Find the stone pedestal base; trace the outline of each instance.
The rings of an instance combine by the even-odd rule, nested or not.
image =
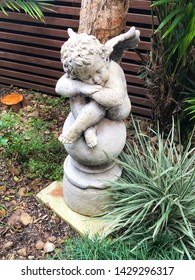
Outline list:
[[[101,237],[104,237],[110,234],[110,226],[108,221],[103,218],[94,218],[85,216],[77,213],[71,210],[65,203],[63,195],[62,182],[58,182],[56,181],[51,184],[45,188],[40,191],[37,195],[37,198],[48,207],[52,210],[67,223],[80,234],[83,235],[88,234],[91,238],[97,234]]]
[[[64,168],[63,191],[66,204],[74,211],[82,215],[91,216],[103,215],[107,207],[112,201],[112,197],[109,191],[108,182],[115,182],[122,174],[121,168],[112,160],[117,158],[125,146],[126,136],[126,128],[123,121],[111,120],[103,117],[96,126],[96,133],[98,141],[96,146],[93,148],[88,147],[86,143],[83,135],[74,142],[70,144],[65,144],[65,148],[69,156],[65,159]],[[68,132],[75,121],[72,113],[70,113],[64,124],[63,131],[64,135]]]
[[[112,202],[112,197],[109,191],[109,187],[106,182],[112,181],[116,181],[120,177],[122,172],[120,167],[114,163],[110,163],[104,166],[98,167],[89,167],[79,164],[75,161],[69,156],[65,159],[64,168],[64,173],[63,186],[64,198],[67,205],[74,211],[80,214],[88,216],[101,215],[108,209],[108,205]]]

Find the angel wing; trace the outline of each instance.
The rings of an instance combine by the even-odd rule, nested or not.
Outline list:
[[[110,59],[114,60],[116,62],[120,62],[124,53],[124,51],[129,49],[133,49],[137,47],[139,42],[140,42],[140,31],[135,29],[135,27],[131,27],[129,31],[123,34],[121,34],[109,40],[105,43],[105,46],[113,50],[110,54]]]

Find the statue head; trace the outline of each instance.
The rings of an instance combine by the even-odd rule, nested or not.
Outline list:
[[[64,43],[61,49],[61,59],[66,76],[72,79],[89,80],[89,77],[93,71],[96,66],[98,61],[101,62],[102,68],[108,68],[109,64],[109,56],[112,50],[99,42],[94,36],[86,34],[87,33],[76,34],[72,29],[68,29],[68,33],[70,38]]]

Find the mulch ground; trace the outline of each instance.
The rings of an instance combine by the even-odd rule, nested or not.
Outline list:
[[[37,200],[36,195],[39,191],[48,186],[52,182],[44,178],[29,179],[20,169],[19,163],[13,159],[6,159],[1,155],[2,149],[0,146],[0,259],[4,260],[21,259],[26,259],[30,260],[37,259],[48,259],[48,253],[50,257],[55,256],[56,252],[61,250],[61,244],[66,240],[78,235],[74,230],[45,205],[43,205]],[[52,96],[46,96],[40,93],[29,90],[11,87],[0,87],[0,98],[7,94],[17,92],[22,93],[25,97],[26,102],[25,107],[20,109],[26,113],[23,114],[24,122],[29,115],[49,121],[54,119],[58,120],[52,127],[52,131],[57,139],[61,132],[65,118],[64,114],[52,105],[49,111],[44,110],[44,98],[56,99],[58,97]],[[126,119],[127,131],[127,138],[131,141],[134,135],[133,127]],[[142,128],[146,133],[149,126],[148,121],[142,121]],[[0,114],[5,113],[7,109],[4,105],[0,104]],[[35,95],[39,102],[32,102]],[[26,193],[33,193],[33,195],[27,196]],[[30,110],[26,109],[30,106]]]
[[[13,159],[5,159],[1,154],[2,151],[0,147],[0,206],[2,206],[0,212],[0,259],[4,260],[19,259],[47,259],[47,254],[51,257],[55,254],[54,245],[56,250],[60,250],[61,244],[68,238],[74,238],[72,237],[78,234],[45,205],[43,205],[37,200],[36,195],[39,191],[47,186],[52,182],[44,178],[29,179],[25,174],[20,172],[20,165]],[[24,117],[28,118],[28,114],[43,118],[47,120],[55,118],[59,120],[52,129],[57,138],[60,134],[64,121],[64,117],[59,110],[55,110],[55,108],[51,108],[48,115],[45,114],[43,99],[42,94],[22,89],[11,87],[2,87],[0,90],[0,98],[5,95],[10,93],[17,92],[22,93],[26,98],[26,107],[33,107],[35,110],[25,111]],[[35,95],[40,95],[40,100],[39,104],[31,102]],[[0,115],[8,109],[0,104]],[[35,194],[32,196],[26,196],[25,193],[33,193]],[[57,97],[49,96],[47,98],[54,99]],[[47,250],[52,250],[51,252],[47,253]]]

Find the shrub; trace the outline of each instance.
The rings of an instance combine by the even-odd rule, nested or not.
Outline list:
[[[151,0],[152,33],[151,38],[151,49],[149,57],[144,63],[144,67],[142,72],[149,99],[151,100],[152,106],[152,114],[155,122],[159,121],[161,127],[165,130],[170,129],[173,114],[177,112],[183,113],[183,107],[185,110],[185,105],[184,100],[187,98],[192,98],[194,91],[194,85],[189,84],[189,80],[194,80],[195,64],[193,53],[195,38],[195,9],[194,0],[159,0],[155,1]],[[158,27],[155,25],[154,18],[155,14],[159,23]],[[185,89],[185,95],[183,93]]]
[[[175,143],[174,138],[175,125],[173,124],[172,129],[165,140],[159,131],[155,134],[158,139],[158,143],[151,141],[154,139],[142,134],[139,126],[135,126],[137,142],[134,141],[132,145],[127,144],[126,151],[122,153],[120,160],[116,162],[121,165],[123,169],[122,177],[117,181],[109,184],[114,198],[114,203],[112,204],[113,210],[106,214],[105,218],[108,219],[113,232],[120,232],[122,239],[138,238],[139,242],[132,251],[139,247],[143,242],[151,240],[154,242],[163,240],[165,236],[168,236],[174,250],[184,255],[189,259],[195,257],[194,252],[195,240],[194,236],[195,222],[195,148],[191,148],[191,144],[190,140],[185,150],[181,144]]]

